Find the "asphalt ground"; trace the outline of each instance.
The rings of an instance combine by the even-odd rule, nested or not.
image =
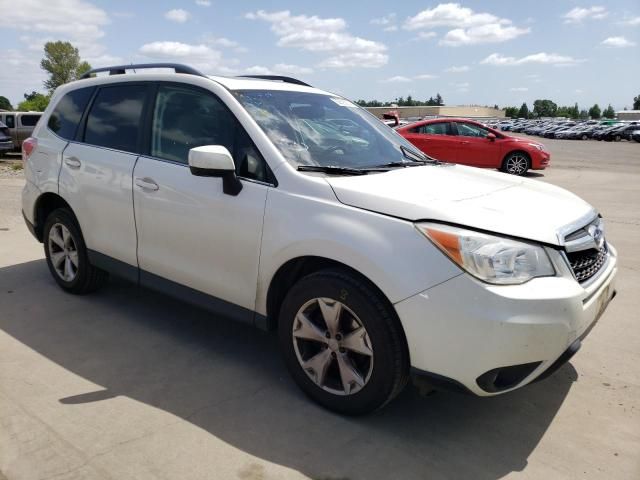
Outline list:
[[[70,296],[59,290],[47,270],[41,246],[30,236],[20,215],[20,191],[24,181],[19,174],[0,174],[0,479],[18,480],[51,479],[280,479],[284,478],[345,479],[640,479],[640,144],[585,141],[541,140],[552,153],[552,168],[529,176],[570,189],[596,206],[605,218],[608,240],[619,249],[618,295],[585,341],[577,355],[551,378],[497,398],[479,398],[442,391],[424,397],[411,385],[379,414],[356,419],[337,416],[314,405],[294,385],[280,360],[275,336],[246,327],[117,280],[91,296]]]

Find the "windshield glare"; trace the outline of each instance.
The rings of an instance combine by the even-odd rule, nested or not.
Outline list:
[[[284,156],[295,167],[302,165],[327,166],[335,166],[353,168],[370,168],[394,162],[407,162],[412,160],[406,158],[400,147],[403,147],[423,158],[416,148],[393,130],[365,110],[343,98],[324,94],[284,91],[247,90],[234,92],[237,98]]]

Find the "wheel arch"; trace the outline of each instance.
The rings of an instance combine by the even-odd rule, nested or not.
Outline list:
[[[377,293],[385,303],[400,328],[405,346],[407,345],[404,329],[393,304],[381,289],[365,275],[348,265],[336,260],[319,256],[300,256],[289,260],[280,266],[270,281],[266,298],[267,322],[267,330],[276,330],[281,305],[288,291],[297,281],[306,276],[321,270],[334,269],[345,271],[361,280]]]
[[[58,194],[51,192],[46,192],[39,196],[34,205],[34,228],[38,241],[43,242],[44,226],[46,219],[51,212],[59,208],[65,208],[69,210],[75,218],[73,210],[69,204]]]

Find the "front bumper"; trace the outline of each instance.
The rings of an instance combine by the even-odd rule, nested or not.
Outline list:
[[[0,152],[12,151],[15,147],[13,143],[13,141],[0,141]]]
[[[550,153],[545,150],[541,151],[534,152],[536,153],[532,155],[532,164],[531,168],[534,170],[542,170],[546,168],[550,165]]]
[[[617,272],[617,253],[610,245],[610,257],[596,279],[585,288],[571,277],[560,253],[556,251],[552,258],[562,276],[534,279],[522,285],[510,286],[498,286],[482,283],[467,274],[462,274],[430,289],[400,302],[395,305],[406,334],[412,366],[414,370],[450,380],[477,395],[485,396],[503,393],[528,384],[551,368],[577,339],[582,338],[601,315],[615,293],[615,280]]]

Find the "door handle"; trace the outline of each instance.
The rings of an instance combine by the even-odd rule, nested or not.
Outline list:
[[[157,183],[151,179],[147,177],[143,178],[136,178],[135,180],[135,184],[139,187],[146,190],[156,191],[160,188],[159,187]]]
[[[460,143],[464,145],[471,143],[468,141],[461,141]]]
[[[77,169],[80,168],[81,164],[80,160],[76,157],[72,156],[70,157],[65,157],[64,159],[64,163],[69,167],[73,169]]]

